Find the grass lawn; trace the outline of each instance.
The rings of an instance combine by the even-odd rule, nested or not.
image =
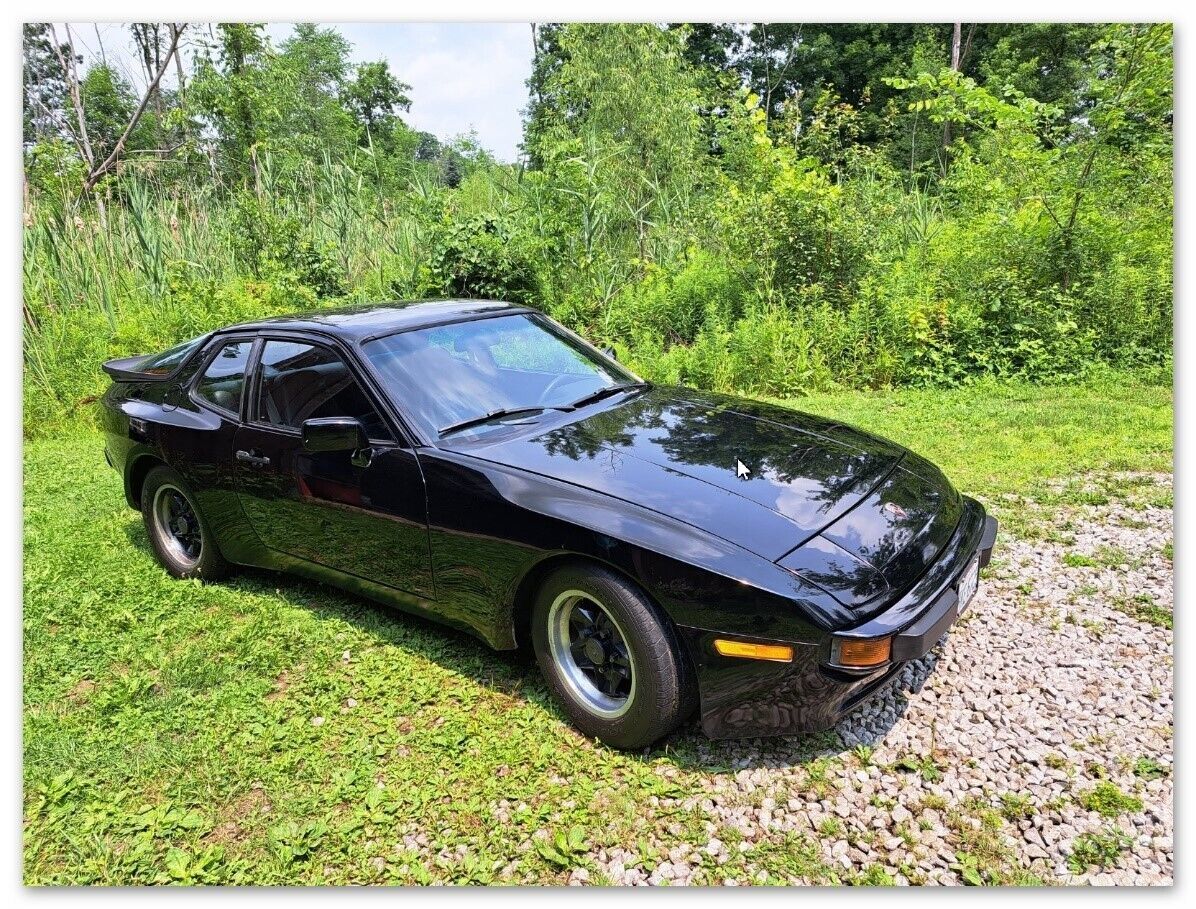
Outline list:
[[[709,840],[701,812],[685,807],[711,775],[731,773],[745,743],[708,743],[691,728],[646,754],[620,754],[580,738],[550,703],[533,664],[489,652],[469,638],[302,581],[253,572],[213,586],[172,580],[152,561],[139,516],[125,507],[117,474],[105,465],[97,436],[85,434],[63,440],[26,443],[24,500],[24,870],[27,884],[183,882],[302,883],[561,882],[595,850],[616,845],[631,849],[649,869],[680,843],[696,850]],[[990,500],[1012,493],[1044,494],[1044,481],[1093,469],[1170,470],[1172,446],[1171,390],[1110,379],[1072,389],[993,384],[964,390],[822,395],[792,403],[895,438],[935,460],[961,489]],[[840,880],[807,839],[780,832],[722,866],[709,866],[709,882],[737,878]],[[809,760],[837,760],[838,738],[818,735],[805,742]]]

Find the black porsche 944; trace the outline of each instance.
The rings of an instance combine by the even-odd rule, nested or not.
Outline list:
[[[167,571],[180,578],[216,579],[236,565],[294,572],[466,630],[496,649],[531,648],[555,697],[581,732],[622,748],[645,747],[696,713],[712,738],[788,734],[826,729],[938,641],[967,607],[993,548],[998,526],[978,502],[958,493],[934,464],[895,444],[836,422],[755,401],[647,383],[592,345],[535,310],[500,302],[455,300],[329,310],[227,327],[158,354],[106,362],[113,383],[102,398],[107,460],[122,474],[128,504],[141,511],[153,550]]]

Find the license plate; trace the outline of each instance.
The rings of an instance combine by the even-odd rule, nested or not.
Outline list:
[[[958,604],[958,612],[963,613],[970,603],[976,592],[978,584],[979,561],[977,555],[968,565],[960,577],[957,588]]]

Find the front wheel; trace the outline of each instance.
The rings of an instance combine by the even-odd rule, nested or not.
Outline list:
[[[579,730],[616,748],[630,749],[645,747],[672,731],[687,717],[691,681],[671,628],[637,587],[618,575],[600,566],[571,565],[554,571],[540,587],[533,607],[532,640],[537,660],[553,694]]]
[[[147,475],[142,488],[141,505],[144,523],[155,555],[162,566],[173,576],[180,579],[197,578],[214,581],[228,572],[228,564],[218,549],[206,522],[195,503],[193,494],[181,475],[169,467],[163,465],[153,468]]]

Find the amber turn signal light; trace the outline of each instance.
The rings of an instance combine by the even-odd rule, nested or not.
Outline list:
[[[891,637],[886,637],[881,639],[863,640],[840,639],[837,643],[837,652],[835,662],[841,666],[851,668],[868,668],[880,665],[888,661],[891,655]]]
[[[779,662],[790,662],[793,658],[793,648],[786,645],[762,644],[722,639],[715,639],[714,644],[716,650],[720,655],[734,657]]]

